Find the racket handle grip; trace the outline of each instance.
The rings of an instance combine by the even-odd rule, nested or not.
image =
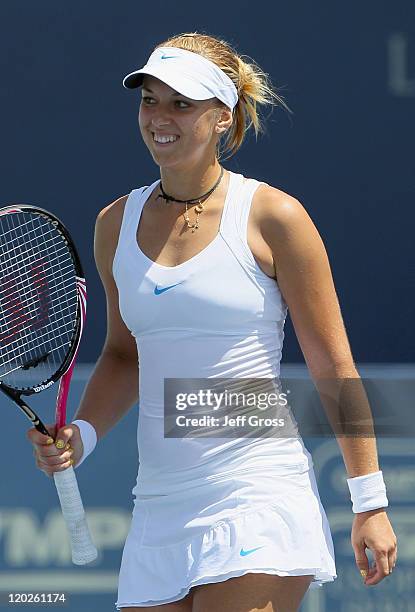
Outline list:
[[[91,562],[97,558],[98,554],[91,538],[82,501],[73,467],[71,466],[63,471],[54,473],[54,479],[61,505],[63,516],[68,529],[72,552],[72,562],[77,565],[83,565]]]

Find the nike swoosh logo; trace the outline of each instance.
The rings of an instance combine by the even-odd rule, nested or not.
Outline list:
[[[178,57],[176,56],[169,56],[163,55],[162,54],[161,59],[168,59]]]
[[[181,283],[177,283],[177,284],[169,286],[162,288],[158,288],[157,285],[154,289],[154,293],[155,295],[159,295],[172,288],[176,286]]]
[[[249,550],[245,551],[244,552],[243,547],[240,552],[240,556],[245,556],[250,554],[263,547],[264,546],[262,546]]]

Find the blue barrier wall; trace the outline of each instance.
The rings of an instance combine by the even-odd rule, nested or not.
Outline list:
[[[114,609],[122,550],[129,526],[133,502],[131,491],[135,483],[138,461],[135,433],[138,413],[137,406],[102,440],[94,452],[77,471],[78,480],[87,512],[93,538],[99,550],[99,557],[94,565],[78,567],[72,565],[69,546],[53,482],[35,468],[31,446],[23,435],[29,421],[4,397],[0,395],[0,410],[8,417],[0,448],[1,481],[0,494],[0,610],[14,609],[5,605],[6,590],[30,592],[66,592],[67,600],[65,609],[69,612],[100,612]],[[415,593],[414,569],[415,565],[415,540],[413,524],[415,497],[414,437],[378,437],[379,461],[384,474],[389,500],[388,514],[398,539],[398,561],[394,574],[375,587],[364,587],[356,565],[350,539],[353,516],[343,460],[337,442],[333,437],[304,437],[304,443],[312,454],[320,495],[328,517],[333,537],[338,578],[334,582],[306,595],[300,612],[353,612],[364,610],[372,612],[408,612],[413,609]],[[415,392],[415,366],[378,368],[360,365],[360,373],[374,384],[379,406],[386,412],[394,413],[397,398],[408,405]],[[28,401],[47,422],[53,421],[52,410],[57,390],[53,387]],[[76,369],[70,395],[70,415],[75,410],[90,371],[85,365]],[[283,376],[308,379],[306,369],[287,365],[283,370]],[[291,404],[297,417],[298,410],[311,405],[310,399],[305,396]]]
[[[155,44],[174,33],[196,29],[224,37],[242,53],[252,56],[270,76],[294,112],[293,117],[278,109],[269,117],[267,134],[256,142],[251,135],[237,157],[225,163],[225,167],[268,182],[297,197],[309,211],[326,245],[355,359],[361,362],[411,362],[414,358],[414,254],[412,244],[414,209],[413,125],[415,94],[414,35],[415,5],[407,0],[371,3],[275,2],[211,2],[202,4],[189,1],[111,2],[3,0],[0,6],[1,132],[2,142],[0,203],[27,201],[53,211],[65,221],[79,245],[89,287],[89,318],[79,360],[92,363],[100,352],[105,331],[104,295],[93,263],[92,246],[94,222],[98,211],[117,197],[158,178],[158,170],[140,140],[137,124],[138,96],[121,88],[122,76],[144,62]],[[289,362],[303,361],[301,352],[288,320],[284,359]]]

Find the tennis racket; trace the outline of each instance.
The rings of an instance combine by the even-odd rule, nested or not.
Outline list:
[[[59,380],[55,417],[57,430],[65,425],[67,396],[86,315],[86,285],[78,254],[67,230],[58,218],[43,209],[28,205],[12,205],[0,209],[0,389],[19,406],[37,430],[46,435],[51,436],[38,416],[21,398],[43,391]],[[91,562],[97,557],[97,550],[92,543],[74,470],[71,465],[67,470],[53,473],[63,515],[69,532],[73,564],[81,565]]]

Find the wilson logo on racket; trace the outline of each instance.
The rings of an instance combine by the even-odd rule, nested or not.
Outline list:
[[[4,342],[13,338],[19,333],[26,332],[39,329],[48,324],[51,301],[47,277],[47,263],[41,256],[26,264],[24,279],[16,272],[11,272],[0,279],[1,291],[1,304],[3,312],[3,320],[0,333],[0,342]]]
[[[42,391],[48,388],[55,383],[53,382],[55,381],[51,381],[47,383],[39,386],[33,387],[33,390],[37,393]]]

